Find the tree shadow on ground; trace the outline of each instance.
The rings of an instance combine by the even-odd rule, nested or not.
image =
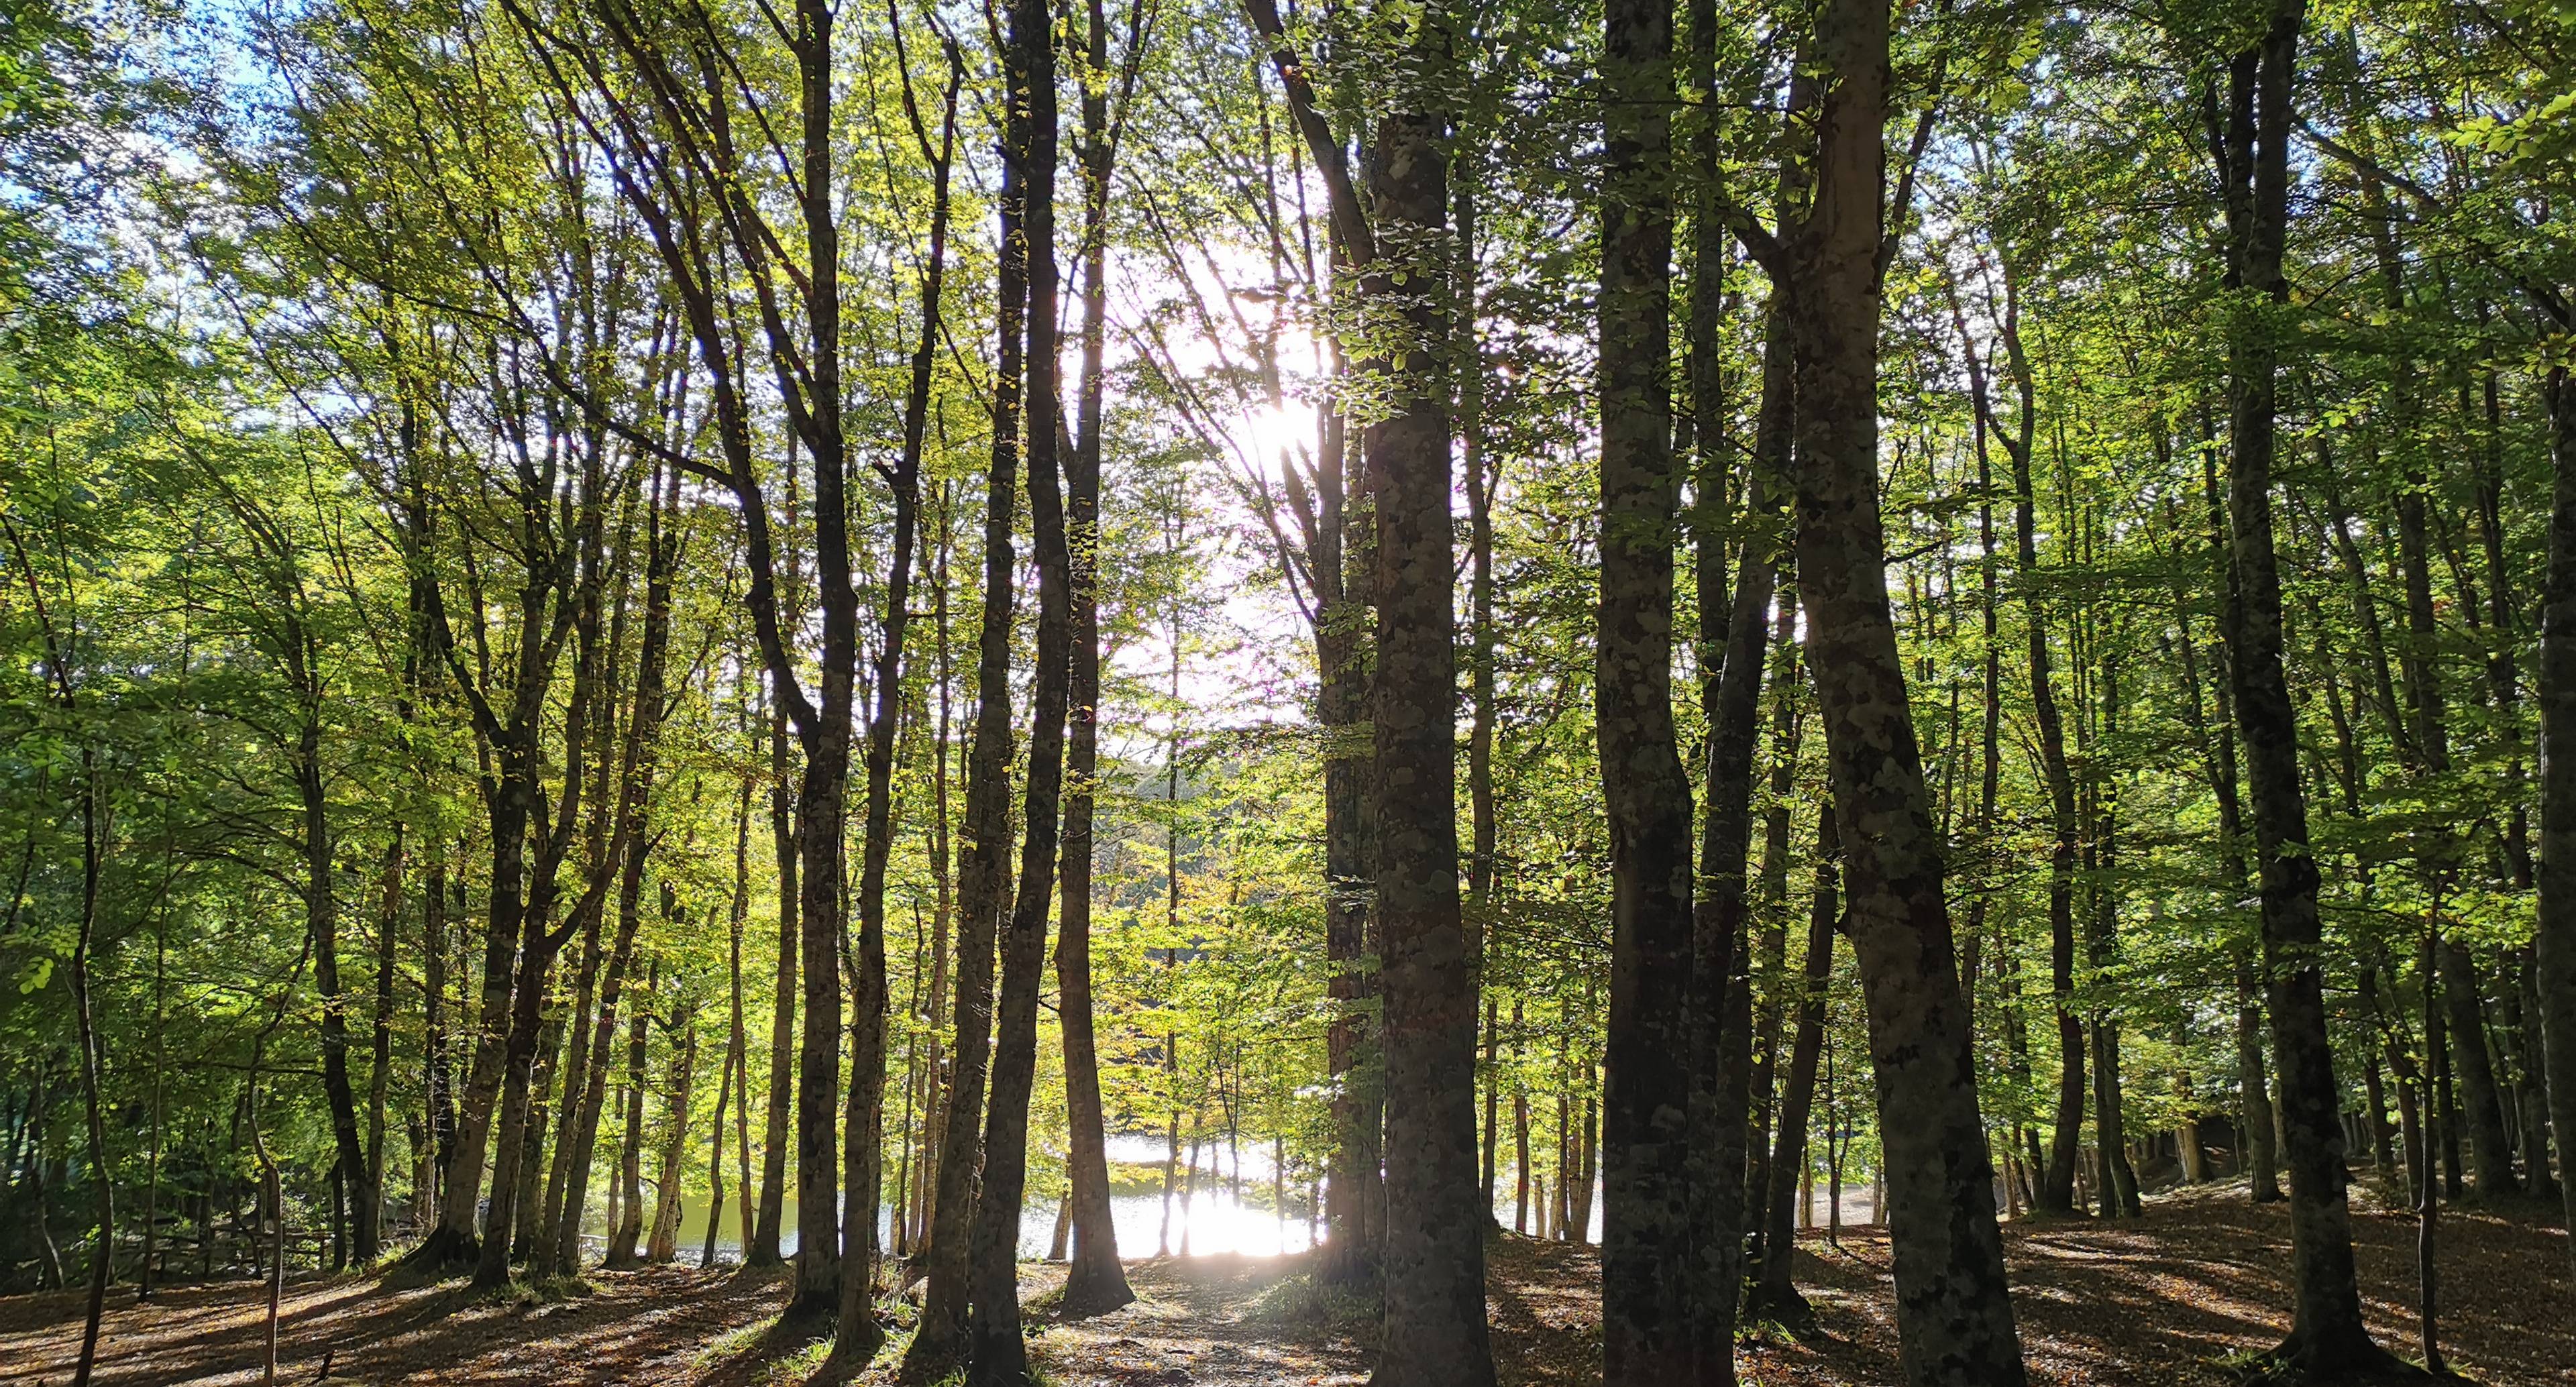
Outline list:
[[[628,1273],[593,1273],[581,1293],[540,1296],[518,1287],[501,1293],[477,1293],[458,1280],[421,1284],[375,1274],[291,1278],[280,1303],[279,1374],[281,1381],[313,1381],[328,1357],[332,1381],[461,1384],[694,1382],[706,1344],[776,1311],[784,1285],[781,1276],[663,1267]],[[107,1387],[255,1382],[261,1374],[266,1305],[265,1282],[243,1280],[168,1287],[138,1306],[128,1292],[113,1295],[102,1328],[97,1384]],[[77,1292],[0,1301],[0,1384],[68,1382],[79,1351],[84,1301]]]

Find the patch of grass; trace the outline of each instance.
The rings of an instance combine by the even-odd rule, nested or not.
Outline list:
[[[834,1342],[829,1336],[808,1342],[769,1362],[760,1380],[767,1387],[790,1387],[804,1383],[822,1368],[831,1351]]]
[[[750,1321],[706,1342],[696,1356],[695,1365],[704,1369],[751,1350],[774,1323],[774,1318]]]
[[[528,1280],[515,1279],[501,1286],[485,1288],[473,1293],[472,1300],[479,1304],[528,1307],[558,1304],[592,1295],[594,1289],[578,1276],[549,1276]]]
[[[377,1283],[380,1290],[398,1292],[440,1286],[463,1286],[467,1275],[465,1271],[425,1266],[410,1262],[398,1260],[384,1265]]]
[[[1320,1280],[1310,1273],[1302,1272],[1280,1278],[1253,1297],[1246,1308],[1246,1320],[1330,1330],[1359,1339],[1373,1336],[1378,1326],[1378,1305],[1375,1299],[1358,1291]]]
[[[694,1356],[694,1365],[702,1374],[732,1363],[749,1367],[748,1379],[765,1387],[784,1387],[807,1382],[823,1370],[835,1343],[829,1318],[793,1317],[780,1313],[758,1318],[708,1340]]]

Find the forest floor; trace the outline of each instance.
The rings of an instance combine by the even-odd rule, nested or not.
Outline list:
[[[476,1294],[456,1282],[414,1285],[397,1275],[295,1279],[281,1311],[280,1381],[315,1382],[329,1355],[329,1381],[363,1384],[668,1384],[672,1387],[779,1387],[808,1380],[824,1350],[777,1322],[782,1275],[664,1268],[594,1275],[567,1294]],[[2148,1219],[2130,1225],[2081,1220],[2008,1223],[2005,1236],[2032,1381],[2066,1387],[2220,1383],[2219,1358],[2276,1341],[2286,1329],[2288,1227],[2282,1206],[2252,1207],[2239,1187],[2211,1186],[2150,1201]],[[1055,1387],[1344,1387],[1366,1380],[1368,1324],[1361,1304],[1315,1286],[1299,1259],[1206,1257],[1131,1262],[1138,1302],[1106,1317],[1060,1322],[1049,1309],[1062,1268],[1028,1266],[1033,1356]],[[2443,1213],[2444,1346],[2456,1369],[2492,1387],[2576,1382],[2576,1314],[2569,1313],[2565,1238],[2552,1223],[2463,1209]],[[1898,1382],[1886,1239],[1867,1228],[1802,1241],[1799,1275],[1818,1312],[1819,1336],[1744,1343],[1738,1356],[1742,1380],[1765,1387],[1871,1387]],[[1504,1387],[1599,1381],[1598,1264],[1592,1249],[1504,1236],[1492,1243],[1489,1307]],[[145,1307],[118,1293],[104,1328],[100,1384],[256,1383],[266,1297],[256,1282],[171,1286]],[[0,1299],[0,1384],[68,1384],[79,1339],[81,1296],[58,1293]],[[2372,1210],[2365,1199],[2354,1220],[2362,1286],[2373,1330],[2393,1347],[2412,1344],[2414,1225],[2406,1215]],[[890,1380],[890,1357],[861,1382]]]

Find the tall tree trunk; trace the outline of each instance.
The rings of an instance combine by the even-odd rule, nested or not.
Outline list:
[[[2454,938],[2445,938],[2439,951],[2438,965],[2460,1086],[2466,1103],[2465,1124],[2468,1130],[2477,1194],[2486,1200],[2513,1194],[2518,1188],[2500,1095],[2488,1044],[2479,974],[2468,947]]]
[[[575,1024],[589,1024],[591,1033],[574,1044],[583,1061],[566,1078],[566,1127],[558,1138],[564,1191],[537,1258],[538,1269],[569,1275],[579,1266],[579,1245],[620,995],[631,968],[641,915],[641,893],[650,848],[650,804],[659,764],[673,595],[682,554],[681,535],[670,519],[679,503],[677,469],[658,469],[651,478],[646,519],[646,594],[632,696],[618,758],[615,827],[599,850],[599,871],[574,910],[597,926],[605,890],[612,876],[617,884],[618,927],[608,957],[595,1020],[575,1012]],[[569,1089],[577,1075],[582,1088],[577,1100]]]
[[[1368,430],[1367,462],[1376,511],[1376,687],[1373,701],[1377,903],[1382,932],[1386,1142],[1383,1335],[1373,1387],[1475,1387],[1495,1381],[1485,1315],[1484,1217],[1475,1189],[1475,962],[1460,906],[1456,800],[1454,582],[1451,517],[1450,321],[1441,288],[1451,279],[1444,113],[1431,104],[1453,60],[1452,14],[1434,3],[1416,18],[1407,56],[1423,83],[1378,122],[1370,178],[1374,218],[1386,241],[1362,288],[1393,340],[1383,366],[1390,413]],[[1400,286],[1402,321],[1391,312]]]
[[[551,488],[530,488],[518,497],[525,555],[555,555],[551,574],[532,564],[520,600],[521,646],[520,666],[506,725],[478,700],[476,718],[486,737],[499,742],[503,771],[494,822],[496,883],[508,875],[511,888],[496,891],[486,957],[484,1040],[497,1040],[495,1087],[488,1123],[492,1167],[484,1231],[473,1274],[478,1286],[497,1287],[509,1281],[512,1238],[519,1223],[521,1178],[552,964],[580,917],[556,927],[560,868],[578,831],[593,745],[589,727],[604,705],[603,606],[606,578],[604,519],[610,500],[605,476],[606,428],[595,415],[584,420],[575,506],[567,520],[555,518],[561,502]],[[561,723],[560,788],[549,797],[538,783],[549,761],[542,744],[552,685],[551,668],[567,634],[576,652]],[[551,636],[541,635],[535,622],[550,606],[555,612]],[[499,930],[504,920],[516,924],[516,947]],[[498,990],[488,974],[497,964],[504,981]],[[453,637],[441,638],[455,666]],[[505,819],[513,842],[502,846]],[[497,1018],[491,1004],[506,997]],[[469,1215],[474,1193],[463,1192]]]
[[[2096,1161],[2103,1174],[2102,1212],[2107,1216],[2143,1216],[2136,1173],[2129,1159],[2124,1121],[2120,1058],[2120,1030],[2116,1014],[2105,1008],[2092,1017],[2091,1034],[2096,1122]],[[2116,845],[2116,790],[2107,771],[2097,769],[2091,843],[2094,887],[2090,961],[2098,976],[2108,974],[2117,962],[2120,891],[2113,876]],[[2105,654],[2096,666],[2102,701],[2096,757],[2119,737],[2119,665],[2115,656]]]
[[[1328,411],[1319,420],[1319,457],[1312,473],[1314,512],[1305,570],[1314,594],[1312,625],[1319,679],[1316,718],[1324,749],[1327,992],[1333,1006],[1325,1044],[1333,1136],[1326,1191],[1327,1240],[1320,1275],[1343,1284],[1367,1283],[1376,1274],[1383,1191],[1381,1157],[1384,1105],[1377,1039],[1370,1031],[1367,1001],[1376,995],[1377,978],[1365,968],[1371,941],[1370,737],[1362,733],[1369,714],[1371,668],[1366,611],[1372,601],[1373,540],[1363,507],[1345,504],[1345,493],[1366,494],[1358,450],[1348,447],[1344,417]],[[1371,219],[1349,170],[1346,147],[1320,108],[1301,57],[1286,33],[1274,0],[1244,0],[1246,11],[1266,43],[1294,122],[1327,192],[1327,247],[1333,270],[1365,273],[1376,254]],[[1344,364],[1338,340],[1327,343],[1331,372],[1338,379]]]
[[[1010,709],[1010,658],[1015,582],[1012,534],[1020,458],[1030,254],[1025,232],[1027,181],[1024,96],[1008,103],[996,270],[996,369],[993,377],[991,451],[987,475],[981,625],[978,641],[976,722],[969,762],[958,894],[954,1064],[942,1115],[924,1297],[915,1335],[900,1369],[904,1383],[935,1383],[963,1365],[968,1350],[970,1242],[975,1221],[986,1084],[992,1053],[995,947],[1010,895],[1012,719]]]
[[[450,1179],[456,1132],[456,1115],[452,1095],[450,1039],[447,1029],[447,860],[444,834],[431,834],[430,858],[421,895],[425,1077],[428,1134],[434,1155],[433,1171],[436,1182],[442,1189]],[[432,1201],[422,1210],[428,1219],[436,1220],[439,1205]]]
[[[657,957],[650,966],[645,984],[628,1021],[626,1068],[623,1092],[624,1128],[618,1151],[617,1215],[603,1262],[610,1269],[627,1269],[638,1263],[644,1232],[641,1204],[641,1154],[644,1141],[644,1115],[652,998],[659,990],[660,965]]]
[[[751,1103],[747,1030],[745,1022],[742,947],[748,918],[750,814],[754,777],[747,772],[741,777],[735,814],[734,886],[728,921],[728,1064],[736,1079],[738,1097],[735,1112],[739,1249],[747,1259],[754,1242],[755,1223],[748,1120]],[[721,1207],[710,1210],[710,1233],[721,1220]],[[743,714],[747,732],[749,712],[747,695]]]
[[[1845,825],[1850,928],[1867,1006],[1881,1129],[1891,1176],[1887,1196],[1902,1368],[1911,1383],[2015,1387],[2025,1380],[1993,1206],[1993,1177],[1978,1107],[1968,1019],[1956,969],[1937,830],[1932,820],[1887,595],[1879,489],[1877,378],[1882,268],[1889,253],[1885,187],[1889,9],[1877,0],[1832,0],[1817,22],[1821,80],[1813,199],[1774,257],[1794,359],[1798,491],[1797,564],[1837,817]]]
[[[662,1146],[658,1154],[655,1209],[647,1242],[646,1261],[657,1264],[672,1262],[677,1256],[677,1239],[683,1212],[682,1196],[686,1172],[686,1145],[698,1050],[694,1013],[684,1012],[674,1018],[670,1029],[678,1032],[674,1045]]]
[[[903,422],[903,448],[889,481],[893,509],[891,544],[873,678],[874,703],[867,729],[862,860],[858,897],[860,933],[853,962],[850,1113],[840,1217],[845,1265],[834,1354],[846,1361],[866,1361],[884,1342],[873,1304],[884,1160],[882,1144],[888,990],[885,933],[885,887],[895,832],[892,776],[903,696],[903,654],[909,626],[921,489],[920,477],[936,343],[940,331],[950,203],[949,178],[954,144],[957,58],[952,49],[939,144],[934,152],[914,101],[908,73],[904,76],[906,107],[932,169],[932,206],[921,292],[919,336],[911,364]]]
[[[2202,749],[2217,802],[2223,889],[2238,892],[2248,881],[2245,816],[2240,796],[2232,676],[2226,673],[2234,658],[2224,642],[2226,632],[2236,627],[2241,596],[2228,543],[2224,502],[2217,480],[2215,442],[2206,442],[2202,450],[2203,490],[2209,513],[2209,545],[2213,575],[2221,590],[2220,674],[2214,682],[2217,710],[2215,737],[2202,707],[2197,642],[2186,614],[2180,631],[2182,664],[2188,694],[2187,719]],[[2254,959],[2254,944],[2240,939],[2229,944],[2235,1002],[2235,1034],[2239,1098],[2237,1167],[2249,1175],[2250,1197],[2255,1204],[2280,1201],[2274,1122],[2263,1046],[2262,993]],[[2259,911],[2252,934],[2260,935]]]
[[[553,1235],[551,1269],[567,1275],[579,1267],[580,1230],[586,1214],[588,1191],[611,1066],[609,1057],[634,956],[641,915],[641,890],[644,871],[644,842],[632,843],[619,872],[618,926],[608,954],[596,1011],[588,1022],[592,1030],[585,1046],[591,1058],[584,1068],[582,1094],[569,1108],[574,1120],[559,1139],[564,1151],[565,1186]]]
[[[1119,1258],[1109,1187],[1093,1005],[1090,944],[1095,850],[1094,830],[1101,664],[1099,619],[1100,483],[1104,423],[1108,202],[1117,145],[1112,122],[1107,18],[1102,0],[1087,0],[1079,152],[1082,183],[1081,380],[1074,445],[1064,456],[1068,627],[1066,790],[1060,864],[1061,923],[1056,955],[1068,1125],[1067,1179],[1073,1255],[1061,1301],[1068,1314],[1103,1314],[1135,1299]],[[1127,64],[1119,92],[1122,105],[1141,56],[1142,5],[1131,6]],[[922,361],[927,364],[933,343],[924,339]]]
[[[113,1182],[106,1144],[101,1048],[94,1013],[90,964],[97,931],[106,831],[98,795],[95,749],[84,744],[81,752],[79,809],[82,835],[81,908],[70,969],[78,1044],[95,1229],[81,1343],[74,1376],[75,1387],[87,1387],[95,1368],[107,1288],[113,1276],[115,1237]],[[62,710],[67,716],[76,712],[76,699],[63,644],[56,639],[49,618],[46,623],[48,663],[53,665]],[[275,1308],[271,1302],[271,1373]]]
[[[2576,744],[2576,378],[2562,365],[2551,369],[2547,380],[2553,484],[2539,664],[2541,823],[2535,985],[2550,1078],[2550,1118],[2563,1160],[2576,1145],[2576,753],[2552,755]],[[2572,1228],[2576,1223],[2576,1164],[2571,1164],[2559,1180]]]
[[[2028,675],[2053,836],[2048,901],[2051,982],[2060,1064],[2053,1135],[2037,1203],[2042,1210],[2063,1213],[2074,1210],[2073,1186],[2085,1103],[2085,1027],[2073,1004],[2075,955],[2074,896],[2081,829],[2062,713],[2055,693],[2047,606],[2040,587],[2032,458],[2035,424],[2034,380],[2018,334],[2018,284],[2009,250],[2003,257],[2001,340],[2018,405],[2014,429],[1992,428],[2012,466],[2017,574],[2023,593]],[[1978,410],[1991,427],[1995,422],[1986,404],[1982,369],[1970,351],[1969,368]]]
[[[2428,1370],[2442,1372],[2438,1330],[2439,1285],[2437,1252],[2440,1203],[2429,1175],[2432,1162],[2429,1147],[2432,1127],[2423,1126],[2419,1139],[2427,1143],[2418,1166],[2428,1174],[2416,1191],[2418,1226],[2416,1271],[2418,1278],[2418,1346]],[[2421,982],[2422,1021],[2429,1036],[2437,1023],[2437,995],[2443,984],[2437,976],[2438,905],[2429,912],[2419,945],[2418,971]]]
[[[772,717],[770,721],[771,833],[777,879],[778,923],[760,1193],[755,1235],[746,1259],[752,1267],[781,1264],[787,1154],[794,1088],[800,931],[798,921],[801,895],[798,888],[799,836],[790,782],[792,749],[776,675],[771,676]]]
[[[1458,263],[1453,293],[1459,305],[1454,349],[1459,356],[1456,386],[1468,525],[1468,692],[1470,728],[1467,751],[1470,832],[1465,913],[1485,1015],[1481,1174],[1485,1221],[1492,1223],[1498,1147],[1497,995],[1485,986],[1492,975],[1491,929],[1495,911],[1498,834],[1493,767],[1497,706],[1493,504],[1500,470],[1484,439],[1485,368],[1478,323],[1476,163],[1468,156],[1454,192]]]
[[[699,1268],[712,1268],[716,1263],[717,1244],[725,1210],[726,1187],[724,1167],[725,1145],[725,1122],[734,1092],[734,1056],[727,1050],[720,1063],[719,1095],[712,1115],[708,1164],[709,1201],[705,1232],[699,1256]]]
[[[1044,972],[1046,932],[1056,884],[1071,631],[1061,467],[1058,320],[1059,275],[1055,250],[1055,195],[1059,127],[1052,9],[1044,0],[1014,0],[1007,65],[1021,134],[1010,146],[1022,162],[1024,234],[1028,258],[1026,431],[1025,458],[1038,597],[1030,729],[1023,793],[1025,826],[1014,905],[1000,938],[1000,990],[979,1199],[972,1234],[969,1381],[994,1387],[1019,1387],[1028,1371],[1018,1303],[1017,1248],[1026,1177],[1029,1103],[1035,1079],[1037,1016]]]
[[[2264,968],[2288,1149],[2295,1307],[2292,1332],[2274,1352],[2283,1363],[2310,1374],[2380,1370],[2390,1363],[2363,1325],[2354,1269],[2337,1094],[2322,995],[2317,864],[2308,851],[2307,812],[2298,770],[2295,714],[2283,670],[2281,590],[2270,512],[2281,308],[2289,298],[2281,264],[2287,228],[2293,67],[2305,0],[2275,0],[2266,34],[2232,59],[2224,120],[2213,110],[2213,142],[2227,190],[2229,285],[2246,295],[2230,330],[2231,436],[2228,503],[2236,601],[2231,603],[2229,670],[2245,752],[2261,886]]]
[[[1732,606],[1721,628],[1714,614],[1723,601],[1718,477],[1703,456],[1699,477],[1698,572],[1702,650],[1702,698],[1708,721],[1704,814],[1694,928],[1692,1094],[1694,1301],[1691,1323],[1700,1338],[1694,1349],[1699,1383],[1732,1383],[1735,1310],[1741,1294],[1747,1113],[1750,1098],[1750,962],[1747,873],[1759,707],[1774,590],[1773,485],[1785,475],[1776,456],[1759,457],[1749,493],[1752,517],[1738,560]],[[1767,421],[1785,445],[1785,421]],[[1766,416],[1775,404],[1766,390]]]
[[[338,1161],[343,1172],[358,1172],[365,1162],[348,1063],[348,997],[341,984],[338,954],[338,916],[332,881],[333,862],[321,752],[320,708],[317,702],[309,706],[298,739],[294,762],[302,814],[307,926],[313,938],[315,984],[321,1003],[320,1033],[323,1088]],[[375,1229],[370,1217],[361,1233],[364,1259],[373,1256]]]
[[[528,1262],[535,1254],[541,1236],[550,1238],[553,1224],[544,1220],[543,1198],[545,1187],[546,1155],[556,1073],[566,1023],[559,1003],[550,1004],[541,1022],[531,1077],[529,1103],[520,1147],[521,1153],[509,1248],[512,1262]]]
[[[1751,1101],[1750,1156],[1745,1192],[1746,1254],[1757,1266],[1766,1254],[1772,1186],[1779,1173],[1772,1162],[1773,1131],[1778,1116],[1782,1034],[1791,988],[1787,962],[1788,882],[1791,825],[1800,735],[1799,696],[1805,680],[1797,660],[1795,587],[1778,595],[1773,640],[1776,647],[1770,677],[1773,692],[1768,803],[1764,811],[1764,842],[1757,911],[1764,924],[1757,969]]]
[[[1601,434],[1596,724],[1613,868],[1611,995],[1608,1016],[1603,1268],[1604,1370],[1610,1381],[1696,1382],[1705,1279],[1692,1211],[1693,832],[1691,787],[1680,761],[1672,704],[1674,553],[1678,538],[1680,476],[1672,453],[1670,113],[1674,83],[1671,0],[1608,0],[1602,61],[1607,149],[1598,307]]]
[[[1841,927],[1837,860],[1842,846],[1831,800],[1819,805],[1813,892],[1802,972],[1796,994],[1792,1048],[1771,1160],[1772,1178],[1763,1215],[1762,1259],[1748,1297],[1747,1312],[1801,1329],[1814,1323],[1812,1313],[1793,1281],[1796,1230],[1805,1223],[1803,1189],[1808,1162],[1807,1146],[1835,937]],[[1798,1181],[1788,1177],[1791,1170],[1802,1172]]]
[[[380,1252],[380,1222],[384,1205],[387,1111],[390,1090],[397,931],[403,903],[404,827],[398,820],[388,845],[381,879],[368,1111],[367,1155],[358,1185],[354,1252],[362,1263],[372,1263]],[[148,1284],[149,1256],[145,1272]]]
[[[2520,1130],[2522,1134],[2523,1188],[2538,1198],[2555,1200],[2559,1195],[2559,1177],[2553,1173],[2551,1154],[2554,1145],[2562,1162],[2567,1158],[2566,1139],[2551,1131],[2549,1112],[2550,1083],[2542,1025],[2543,1008],[2538,994],[2538,971],[2534,945],[2526,944],[2520,955],[2515,979],[2517,1008],[2513,1029],[2521,1063]]]

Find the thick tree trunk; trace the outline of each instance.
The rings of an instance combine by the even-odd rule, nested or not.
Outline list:
[[[2550,1120],[2562,1155],[2576,1147],[2576,380],[2564,366],[2551,368],[2548,380],[2553,486],[2539,666],[2541,821],[2535,985],[2550,1078]],[[2576,1168],[2572,1164],[2559,1180],[2572,1228],[2576,1223]]]
[[[1797,386],[1798,574],[1838,819],[1844,824],[1850,927],[1868,1012],[1879,1116],[1890,1174],[1888,1206],[1902,1369],[1911,1383],[2015,1387],[2025,1379],[2005,1275],[1964,1000],[1956,969],[1937,829],[1932,821],[1887,594],[1879,489],[1877,376],[1884,232],[1889,9],[1875,0],[1833,0],[1817,21],[1824,90],[1818,108],[1815,196],[1777,256]]]
[[[799,796],[798,823],[821,830],[801,833],[800,905],[803,1029],[798,1058],[796,1132],[798,1217],[794,1314],[818,1316],[837,1315],[841,1290],[840,1050],[842,989],[840,959],[846,906],[844,833],[850,740],[845,689],[843,717],[825,715],[813,735],[805,736],[806,765]],[[825,683],[834,681],[827,664]]]
[[[549,1163],[538,1225],[543,1230],[536,1251],[537,1271],[565,1271],[576,1265],[572,1255],[559,1253],[557,1231],[561,1226],[571,1165],[578,1151],[582,1118],[581,1105],[588,1083],[588,1073],[605,1059],[591,1047],[591,1020],[603,958],[601,934],[603,910],[593,907],[581,929],[580,957],[571,1012],[566,1020],[571,1040],[569,1056],[561,1068],[561,1099],[553,1159]],[[615,875],[616,865],[605,861],[604,843],[591,869]]]
[[[1029,1374],[1018,1304],[1017,1251],[1027,1166],[1028,1112],[1036,1068],[1036,1028],[1057,862],[1071,634],[1059,433],[1058,272],[1055,254],[1055,185],[1059,118],[1051,8],[1042,0],[1016,0],[1012,8],[1009,65],[1013,94],[1025,101],[1016,149],[1023,161],[1024,233],[1028,257],[1026,466],[1038,599],[1030,729],[1023,795],[1025,822],[1015,903],[999,940],[1001,973],[981,1186],[972,1235],[969,1382],[994,1387],[1018,1387]]]
[[[1604,1370],[1612,1382],[1697,1382],[1704,1277],[1692,1211],[1693,816],[1691,787],[1680,761],[1672,704],[1674,553],[1679,537],[1679,474],[1672,454],[1670,112],[1674,81],[1670,0],[1611,0],[1605,12],[1603,69],[1608,160],[1602,202],[1600,295],[1601,508],[1595,720],[1613,869],[1611,992],[1608,1019],[1603,1270]]]
[[[553,1223],[545,1221],[543,1203],[548,1132],[554,1104],[555,1077],[565,1023],[558,1005],[550,1005],[541,1021],[532,1068],[527,1112],[521,1143],[509,1249],[512,1262],[529,1262],[541,1237],[550,1237]]]
[[[1452,60],[1449,13],[1435,3],[1419,17],[1409,52],[1430,88],[1378,122],[1370,176],[1374,217],[1390,248],[1372,267],[1363,291],[1375,306],[1390,304],[1400,284],[1407,304],[1385,364],[1392,413],[1368,430],[1367,463],[1376,505],[1376,688],[1373,702],[1377,902],[1382,931],[1386,1093],[1385,1316],[1374,1387],[1475,1387],[1495,1381],[1485,1315],[1484,1216],[1476,1191],[1474,960],[1461,911],[1455,782],[1455,689],[1448,315],[1440,290],[1454,268],[1444,240],[1448,208],[1444,116],[1420,107]]]
[[[2518,1187],[2498,1084],[2488,1046],[2479,974],[2467,946],[2454,939],[2443,940],[2438,965],[2463,1099],[2477,1194],[2484,1200],[2514,1194]]]
[[[493,750],[497,765],[486,807],[493,859],[488,882],[479,1011],[470,1027],[477,1038],[458,1112],[438,1225],[413,1257],[431,1266],[463,1266],[478,1262],[477,1218],[512,1019],[513,979],[527,886],[527,829],[537,794],[538,765],[525,712],[537,700],[524,684]],[[536,616],[522,614],[522,637],[536,630]],[[442,649],[453,646],[452,635],[441,635]],[[532,671],[522,670],[523,682],[536,683]]]

